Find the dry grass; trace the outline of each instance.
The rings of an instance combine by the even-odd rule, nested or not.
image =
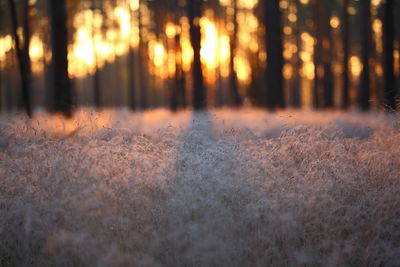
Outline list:
[[[133,115],[125,111],[107,111],[99,113],[81,110],[71,122],[56,116],[42,115],[30,121],[18,115],[3,115],[0,119],[0,266],[400,266],[400,120],[398,115],[343,113],[283,112],[269,114],[259,110],[221,110],[198,114],[187,112],[175,114],[160,110]]]

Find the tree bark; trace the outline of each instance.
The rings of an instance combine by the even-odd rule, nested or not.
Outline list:
[[[397,18],[396,22],[397,28],[397,40],[398,58],[398,66],[397,79],[398,77],[397,84],[397,94],[400,94],[400,1],[397,1],[396,12],[395,18]]]
[[[342,109],[347,109],[349,106],[349,82],[350,84],[349,75],[349,15],[348,11],[349,5],[349,0],[343,0],[343,21],[342,25],[343,37],[343,78],[342,76],[343,82],[342,98],[341,105]]]
[[[331,48],[330,19],[330,12],[325,0],[316,0],[314,13],[316,29],[316,42],[314,56],[315,71],[314,92],[314,108],[325,108],[332,107],[333,103],[333,78],[331,66]]]
[[[265,104],[267,108],[271,109],[284,107],[283,78],[282,74],[283,64],[283,50],[282,39],[281,16],[279,1],[265,0],[266,16],[266,39],[267,57],[266,80],[266,85]]]
[[[134,50],[131,46],[129,50],[128,61],[129,66],[128,64],[129,70],[128,69],[129,78],[128,76],[129,84],[129,105],[131,110],[135,110],[136,109],[135,84],[135,57]]]
[[[384,63],[383,61],[384,70],[384,92],[385,104],[389,111],[394,111],[396,108],[396,83],[394,73],[394,58],[393,54],[394,50],[394,37],[395,33],[394,28],[394,0],[386,0],[386,3],[384,5],[383,31]]]
[[[186,108],[186,93],[185,82],[186,84],[185,77],[185,73],[182,68],[182,56],[180,56],[179,61],[180,59],[180,62],[176,61],[176,82],[178,90],[178,105],[183,108]],[[175,46],[177,50],[177,55],[178,53],[182,55],[182,49],[181,51],[180,40],[181,36],[182,35],[178,34],[175,38]],[[179,23],[178,20],[177,23]]]
[[[371,0],[365,0],[361,2],[362,6],[363,23],[362,30],[362,49],[361,53],[363,68],[361,75],[358,98],[358,103],[361,110],[365,111],[369,109],[370,105],[369,101],[370,93],[370,44],[372,40],[371,17]]]
[[[128,87],[129,93],[129,106],[131,110],[136,110],[136,88],[135,84],[136,76],[135,67],[136,63],[135,52],[134,48],[131,43],[132,41],[133,33],[134,17],[135,13],[132,9],[131,5],[129,5],[130,17],[131,15],[130,22],[130,42],[128,58],[128,79],[129,89]]]
[[[23,24],[24,40],[24,44],[21,48],[21,43],[17,32],[18,26],[17,12],[16,11],[15,2],[12,0],[8,0],[11,15],[12,23],[13,34],[17,56],[20,74],[21,78],[22,92],[22,98],[26,113],[30,117],[32,116],[31,103],[30,104],[31,70],[29,52],[30,33],[29,26],[29,0],[23,0]]]
[[[100,83],[99,77],[98,64],[96,48],[95,33],[95,29],[94,20],[91,21],[93,21],[92,28],[92,45],[93,49],[94,65],[95,71],[94,69],[93,80],[93,90],[94,104],[96,108],[100,108],[101,104],[101,100]],[[92,4],[91,8],[94,16],[96,8],[96,0],[92,0]]]
[[[139,22],[139,36],[140,34],[139,41],[139,60],[141,61],[141,65],[144,65],[145,67],[139,69],[140,77],[139,76],[140,86],[140,95],[141,109],[143,110],[147,109],[148,105],[148,94],[147,77],[148,79],[147,72],[147,52],[146,45],[144,42],[143,37],[143,26],[141,6],[143,5],[143,0],[139,0],[138,20]]]
[[[301,106],[301,80],[300,71],[302,63],[300,56],[300,51],[301,43],[300,36],[301,32],[300,25],[300,18],[301,11],[300,13],[301,5],[302,5],[298,0],[294,0],[294,5],[296,6],[297,14],[297,20],[294,25],[295,29],[294,37],[297,48],[297,52],[295,56],[294,72],[292,92],[292,103],[293,107],[298,108],[302,107]]]
[[[200,52],[201,46],[200,47],[201,38],[201,34],[200,29],[199,20],[201,16],[201,0],[191,0],[187,2],[190,27],[190,39],[194,54],[193,57],[193,106],[195,110],[199,110],[204,109],[206,105],[205,100],[205,91],[203,79],[202,69],[200,56]]]
[[[66,0],[60,0],[56,1],[50,0],[50,9],[51,31],[52,58],[53,78],[53,85],[55,106],[54,108],[56,112],[62,112],[67,117],[72,117],[72,94],[69,76],[68,75],[68,61],[67,57],[68,53],[67,45],[68,47],[67,22]]]
[[[237,36],[238,29],[237,18],[237,0],[233,0],[233,6],[234,10],[233,19],[234,30],[230,40],[230,86],[232,101],[233,106],[239,106],[241,103],[241,101],[238,90],[238,81],[236,72],[234,66],[234,56],[236,48]]]

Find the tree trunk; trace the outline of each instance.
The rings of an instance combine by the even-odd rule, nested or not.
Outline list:
[[[190,27],[190,39],[194,54],[193,57],[193,85],[194,89],[193,94],[193,106],[195,110],[200,110],[205,108],[205,89],[204,87],[202,69],[200,55],[200,50],[201,34],[200,29],[199,20],[201,16],[201,0],[192,0],[187,2]]]
[[[314,59],[315,64],[314,99],[314,108],[327,108],[333,106],[333,77],[331,67],[331,49],[330,18],[330,12],[325,0],[316,0],[314,13],[316,29],[316,40]]]
[[[349,5],[349,0],[343,0],[343,22],[342,24],[343,38],[343,84],[342,96],[341,107],[346,110],[349,106],[349,82],[350,84],[349,75],[349,21],[349,15],[348,11]]]
[[[400,94],[400,1],[397,1],[396,15],[395,16],[397,19],[397,24],[396,22],[397,28],[397,40],[398,58],[398,70],[397,75],[398,73],[397,88],[397,94]]]
[[[67,19],[66,0],[60,0],[56,1],[50,0],[50,9],[51,31],[52,58],[53,78],[53,87],[55,99],[55,112],[61,112],[68,117],[72,116],[72,94],[69,76],[68,75],[68,64],[67,55],[68,51],[67,47],[68,45],[67,24]]]
[[[277,107],[282,108],[284,107],[283,80],[282,72],[283,64],[282,32],[281,23],[281,13],[279,3],[278,1],[265,0],[266,14],[266,37],[267,57],[266,80],[266,85],[265,104],[267,108],[272,109]]]
[[[300,17],[301,11],[300,13],[301,5],[302,5],[298,0],[294,0],[293,4],[296,8],[297,12],[297,19],[294,25],[295,29],[294,35],[293,37],[295,40],[296,45],[297,49],[297,53],[295,54],[294,75],[293,79],[292,96],[292,103],[293,107],[298,108],[302,107],[301,106],[301,80],[300,71],[302,63],[301,61],[300,54],[301,41],[300,37],[301,33],[300,25]]]
[[[93,90],[94,104],[96,108],[100,108],[101,104],[101,100],[100,85],[99,75],[97,57],[96,47],[95,34],[95,29],[94,20],[93,18],[92,31],[92,45],[93,49],[94,65],[95,71],[94,69],[93,80]],[[94,16],[96,8],[96,0],[92,0],[92,6],[91,8]]]
[[[397,1],[396,12],[395,18],[397,18],[397,23],[396,21],[397,29],[397,40],[398,58],[398,66],[397,79],[398,77],[397,84],[397,94],[400,94],[400,1]]]
[[[370,63],[369,65],[370,57],[370,44],[372,40],[371,17],[371,0],[365,0],[361,2],[362,6],[363,23],[362,32],[362,44],[361,49],[362,49],[361,53],[363,68],[361,75],[358,98],[358,103],[361,110],[368,110],[370,106],[369,100],[370,94]]]
[[[141,63],[141,65],[145,66],[144,68],[140,68],[139,70],[140,76],[140,98],[141,106],[142,110],[143,110],[147,109],[148,105],[148,95],[147,88],[148,90],[147,81],[147,62],[148,64],[147,57],[147,52],[146,45],[144,42],[143,37],[143,30],[142,11],[141,11],[143,3],[143,0],[139,0],[139,11],[138,9],[139,16],[138,21],[139,19],[139,33],[140,37],[139,44],[139,59]]]
[[[133,30],[134,12],[129,4],[130,17],[131,15],[130,22],[130,42],[128,58],[128,77],[129,89],[128,87],[129,93],[129,106],[131,110],[135,110],[136,108],[136,98],[135,77],[135,53],[134,48],[131,43],[133,35]]]
[[[31,118],[32,114],[30,99],[31,75],[31,70],[29,54],[29,43],[30,39],[29,20],[29,0],[23,0],[23,24],[24,40],[24,44],[21,48],[21,43],[17,32],[18,26],[18,22],[15,4],[13,0],[9,0],[8,3],[9,3],[12,22],[13,34],[18,61],[19,69],[21,78],[22,88],[22,98],[27,115]]]
[[[384,63],[383,61],[384,72],[384,92],[385,104],[389,111],[394,111],[396,108],[396,83],[394,75],[394,59],[393,55],[394,49],[394,37],[395,33],[394,28],[394,0],[386,0],[386,3],[384,5],[383,31]]]
[[[135,88],[135,59],[134,48],[132,47],[130,47],[129,52],[128,59],[128,63],[129,71],[128,69],[129,94],[129,105],[131,110],[135,110],[136,109],[136,105]]]
[[[234,66],[234,56],[236,48],[237,36],[238,29],[237,18],[237,0],[233,0],[233,6],[234,10],[233,19],[234,30],[230,40],[230,88],[231,92],[232,104],[235,106],[239,106],[241,103],[241,101],[238,90],[238,81],[236,72]]]
[[[185,82],[186,84],[185,77],[185,73],[182,68],[182,52],[180,44],[180,40],[181,36],[179,33],[175,38],[175,46],[177,50],[177,55],[178,53],[181,55],[179,61],[180,59],[180,62],[176,61],[176,82],[178,90],[178,105],[182,108],[186,108],[186,97]],[[177,24],[179,23],[177,20]]]

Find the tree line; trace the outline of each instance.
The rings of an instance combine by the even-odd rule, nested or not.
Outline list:
[[[284,16],[281,5],[282,1],[262,0],[257,4],[265,31],[266,64],[258,78],[262,80],[262,85],[256,94],[256,104],[271,110],[284,108],[288,105],[285,96],[283,70],[285,62],[283,55],[284,40],[283,25]],[[68,72],[68,46],[70,35],[68,25],[68,8],[66,0],[46,1],[50,27],[51,65],[49,78],[51,90],[47,92],[52,100],[49,110],[62,113],[66,116],[71,116],[74,104],[74,90]],[[313,61],[315,72],[312,90],[312,101],[314,109],[334,108],[334,85],[332,69],[332,48],[335,44],[332,35],[331,19],[332,15],[331,0],[315,0],[310,3],[315,35]],[[162,30],[167,20],[178,21],[181,16],[187,16],[190,27],[190,43],[193,50],[193,57],[191,69],[192,81],[192,105],[195,110],[207,108],[207,88],[201,56],[201,31],[199,19],[202,15],[204,0],[188,0],[183,7],[178,0],[154,0],[148,5],[152,5],[155,13],[154,19],[157,27]],[[31,64],[29,54],[31,8],[29,0],[7,0],[11,21],[11,26],[21,83],[21,97],[26,113],[32,116],[32,91],[31,87],[32,81]],[[396,110],[398,87],[396,83],[394,54],[397,28],[395,20],[399,15],[400,5],[393,0],[386,0],[382,4],[383,81],[381,104],[391,111]],[[359,79],[359,84],[356,98],[358,107],[363,111],[371,108],[371,55],[372,33],[371,0],[360,1],[362,22],[360,29],[362,70]],[[143,81],[149,75],[145,67],[138,67],[137,62],[146,62],[147,45],[140,39],[137,51],[130,47],[128,55],[128,67],[129,101],[131,109],[138,109],[136,103],[140,102],[140,108],[147,109],[149,100],[147,84]],[[349,9],[351,0],[339,0],[342,8],[341,37],[343,54],[342,63],[343,68],[341,82],[341,108],[346,109],[350,108],[350,72],[349,67],[351,42],[350,41],[350,28]],[[233,11],[233,32],[230,38],[229,89],[227,102],[232,106],[241,106],[244,100],[239,91],[238,75],[235,68],[234,55],[237,42],[237,12],[238,0],[231,0]],[[175,77],[169,84],[169,104],[172,111],[186,106],[184,89],[182,89],[183,71],[177,67]],[[96,70],[93,75],[93,98],[95,107],[101,107],[101,96],[99,72],[95,61]],[[299,85],[295,84],[291,106],[301,107]],[[90,0],[92,10],[98,9],[100,0]],[[140,91],[140,100],[136,99],[135,89]],[[23,31],[22,37],[17,31],[20,27]],[[179,43],[179,36],[171,42]],[[139,36],[142,32],[139,18]],[[299,71],[295,65],[295,72]]]

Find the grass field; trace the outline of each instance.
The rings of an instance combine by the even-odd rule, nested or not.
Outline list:
[[[18,114],[0,115],[0,266],[400,266],[400,115],[379,113],[290,111],[272,113],[249,109],[236,111],[227,109],[195,114],[189,111],[174,114],[162,109],[135,114],[122,110],[110,110],[98,113],[87,110],[78,111],[73,120],[66,120],[58,116],[42,114],[30,120]]]

